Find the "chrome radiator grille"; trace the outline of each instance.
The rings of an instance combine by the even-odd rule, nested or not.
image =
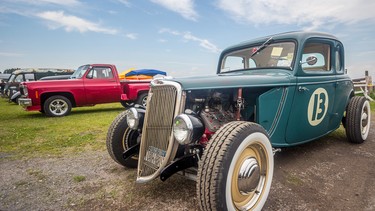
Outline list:
[[[146,114],[143,127],[140,154],[138,166],[138,179],[144,177],[156,177],[161,169],[165,167],[169,159],[173,156],[171,152],[173,143],[172,130],[173,120],[179,108],[179,94],[177,87],[170,85],[158,85],[156,86],[152,86],[149,95],[147,105]]]

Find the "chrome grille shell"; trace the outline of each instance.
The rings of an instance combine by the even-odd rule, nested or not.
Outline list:
[[[138,162],[137,181],[139,183],[150,181],[160,175],[161,170],[165,167],[175,158],[178,144],[174,139],[172,129],[174,116],[175,117],[182,112],[185,104],[185,95],[180,84],[176,82],[157,79],[151,82],[151,88],[148,95],[146,112],[142,131],[142,135],[139,156]],[[155,156],[150,156],[150,154],[155,155],[155,154],[162,155],[158,161],[153,163],[149,162],[150,158],[151,157],[155,159]]]

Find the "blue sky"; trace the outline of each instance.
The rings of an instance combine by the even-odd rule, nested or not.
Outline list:
[[[176,76],[215,74],[220,51],[231,45],[254,38],[287,31],[304,30],[320,31],[334,34],[344,43],[346,54],[346,67],[352,77],[359,77],[363,75],[364,70],[370,70],[370,74],[375,78],[375,1],[367,0],[298,0],[214,0],[210,1],[186,0],[0,0],[0,71],[14,67],[46,67],[75,68],[86,63],[114,63],[120,72],[130,68],[151,68],[167,71],[169,75]]]

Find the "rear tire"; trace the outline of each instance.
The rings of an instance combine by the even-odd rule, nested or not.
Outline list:
[[[201,210],[261,210],[268,196],[270,190],[274,168],[272,147],[266,132],[260,125],[249,122],[236,121],[226,124],[217,131],[208,144],[199,163],[197,189],[197,197]]]
[[[347,138],[350,142],[359,144],[364,142],[367,139],[370,127],[371,121],[371,111],[369,101],[365,97],[361,96],[355,96],[350,99],[347,109],[345,118],[346,134]]]
[[[108,130],[106,141],[106,146],[109,153],[112,159],[118,163],[126,167],[131,168],[136,168],[138,164],[138,156],[134,156],[129,158],[125,160],[123,157],[124,150],[125,151],[139,142],[140,138],[139,134],[137,130],[133,130],[128,127],[126,119],[127,111],[124,111],[118,115],[112,123]]]
[[[49,97],[44,103],[43,106],[43,110],[44,110],[46,115],[48,116],[55,117],[60,117],[68,115],[70,113],[72,106],[72,105],[69,99],[63,96],[59,95]]]

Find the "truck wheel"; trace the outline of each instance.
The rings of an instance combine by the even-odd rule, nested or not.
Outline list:
[[[201,210],[261,210],[268,196],[270,190],[274,167],[272,147],[268,137],[265,131],[260,125],[249,122],[235,121],[227,124],[220,128],[211,139],[204,152],[198,168],[197,197]]]
[[[69,114],[71,110],[72,106],[72,105],[69,99],[63,96],[59,95],[49,97],[44,103],[43,108],[44,111],[47,116],[58,117],[65,116]]]
[[[139,134],[137,130],[133,130],[128,127],[126,119],[127,111],[124,111],[118,115],[112,123],[108,130],[106,139],[106,143],[107,149],[112,159],[118,163],[126,167],[132,168],[136,168],[138,164],[138,156],[134,156],[129,158],[125,160],[123,157],[124,150],[125,151],[139,142],[140,138]]]
[[[365,97],[361,96],[355,96],[351,98],[347,108],[345,121],[346,119],[346,135],[349,141],[353,143],[363,143],[367,139],[370,127],[371,119],[371,113],[369,101]]]
[[[142,93],[144,94],[140,94],[136,101],[136,105],[137,104],[141,105],[145,107],[147,106],[147,101],[148,93]]]

